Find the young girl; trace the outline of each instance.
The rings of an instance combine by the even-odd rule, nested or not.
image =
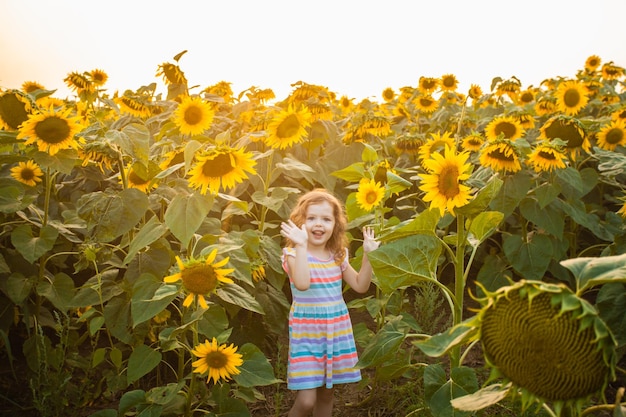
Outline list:
[[[348,262],[348,255],[346,231],[347,221],[341,204],[337,198],[323,189],[316,189],[301,196],[288,221],[281,224],[281,234],[288,240],[283,251],[283,266],[289,277],[293,300],[289,318],[289,342],[288,389],[298,390],[295,401],[288,417],[308,416],[313,412],[314,417],[331,416],[333,405],[333,384],[357,382],[361,379],[360,371],[354,367],[358,360],[349,313],[342,295],[342,279],[354,290],[360,293],[367,292],[371,281],[372,269],[366,254],[380,246],[374,238],[374,232],[368,227],[363,229],[363,246],[364,254],[361,268],[358,274]]]

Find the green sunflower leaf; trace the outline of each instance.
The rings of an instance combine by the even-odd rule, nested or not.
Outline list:
[[[186,247],[190,240],[202,224],[213,205],[214,199],[212,195],[202,195],[199,193],[192,193],[187,195],[179,194],[174,197],[167,209],[164,217],[165,223],[175,237],[180,241],[182,246]]]
[[[621,255],[601,257],[584,257],[568,259],[560,262],[560,264],[571,271],[576,281],[577,287],[577,294],[581,294],[593,287],[604,284],[611,283],[626,282],[626,254]]]
[[[162,354],[159,352],[145,345],[138,345],[133,351],[130,356],[128,361],[127,380],[129,384],[134,382],[154,369],[160,362],[162,358]]]
[[[31,264],[47,252],[52,249],[59,233],[55,228],[49,225],[43,226],[39,231],[39,236],[34,236],[33,231],[30,225],[24,224],[15,228],[11,234],[11,242],[24,258]]]
[[[283,382],[275,377],[272,365],[258,347],[251,343],[246,343],[238,349],[237,353],[241,354],[243,361],[242,365],[238,367],[240,374],[233,375],[233,379],[241,386],[245,387],[264,386]]]
[[[216,295],[224,301],[251,311],[261,314],[265,314],[263,308],[256,299],[243,288],[238,285],[233,283],[234,284],[227,284],[222,286],[216,290]]]
[[[360,356],[358,364],[358,367],[362,368],[371,366],[378,365],[394,357],[404,340],[409,329],[407,325],[402,322],[402,316],[397,316],[384,325],[382,329],[371,339],[368,345]]]

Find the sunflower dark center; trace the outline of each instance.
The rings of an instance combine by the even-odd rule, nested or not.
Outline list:
[[[420,99],[420,103],[423,107],[427,107],[431,106],[434,102],[435,101],[427,97],[423,97],[421,98]]]
[[[560,308],[551,305],[551,294],[541,293],[530,302],[527,298],[521,298],[517,291],[499,299],[485,311],[481,329],[481,338],[485,353],[491,362],[508,378],[517,385],[544,399],[556,401],[581,398],[597,391],[603,386],[608,371],[603,359],[603,354],[594,341],[596,336],[592,325],[581,330],[581,323],[571,312],[560,314]]]
[[[563,97],[563,99],[565,106],[572,108],[572,107],[576,107],[580,104],[581,100],[581,96],[579,91],[576,89],[568,89],[565,93]]]
[[[12,129],[17,129],[22,123],[28,119],[28,113],[25,104],[17,98],[15,94],[5,94],[0,97],[0,116],[5,123]]]
[[[35,173],[32,169],[28,168],[23,168],[20,172],[20,176],[23,180],[27,181],[31,180],[36,177]]]
[[[182,280],[184,286],[190,293],[203,295],[211,292],[216,287],[217,281],[217,277],[212,265],[198,264],[186,268],[181,272]]]
[[[513,154],[508,155],[503,151],[499,149],[495,149],[491,151],[490,151],[488,155],[491,158],[499,160],[499,161],[512,162],[515,160]]]
[[[224,153],[220,153],[214,158],[210,160],[206,160],[203,165],[202,168],[203,175],[213,178],[221,177],[230,173],[234,169],[231,159],[230,154]]]
[[[624,130],[619,128],[612,128],[606,135],[606,142],[613,145],[622,143],[624,140]]]
[[[69,138],[71,130],[66,120],[57,116],[50,116],[37,123],[34,129],[35,133],[39,139],[48,144],[56,144],[61,143]]]
[[[533,101],[534,98],[532,93],[526,92],[520,96],[520,98],[521,102],[525,103],[529,103]]]
[[[544,150],[540,151],[539,151],[537,155],[538,157],[544,160],[554,161],[557,159],[555,155],[553,153],[546,151],[542,151]]]
[[[440,193],[444,195],[447,199],[451,199],[458,195],[460,191],[458,181],[459,172],[457,166],[450,166],[442,169],[439,175],[438,180],[438,188]]]
[[[496,137],[500,135],[500,134],[504,134],[505,138],[510,139],[514,138],[517,132],[517,128],[516,127],[513,123],[504,121],[506,122],[501,122],[497,123],[494,130]]]
[[[138,175],[135,171],[131,171],[128,177],[129,181],[133,184],[140,185],[148,183],[148,180],[145,179]]]
[[[295,136],[298,132],[300,128],[300,122],[297,116],[293,114],[291,114],[284,119],[280,124],[277,129],[277,136],[280,138],[289,138]]]
[[[436,82],[437,81],[428,79],[429,80],[424,80],[422,83],[422,87],[427,90],[428,90],[432,89],[436,87]]]
[[[454,78],[450,77],[445,77],[443,80],[442,84],[446,87],[449,88],[454,87],[455,83],[455,82]]]
[[[568,148],[573,148],[580,147],[583,143],[584,139],[580,131],[577,127],[572,124],[566,124],[559,120],[553,122],[545,129],[545,133],[548,139],[554,139],[559,138],[563,140],[568,142],[567,145]]]
[[[228,362],[228,359],[225,354],[219,351],[212,351],[207,354],[205,358],[207,365],[211,368],[220,369],[226,366]]]
[[[375,203],[377,199],[378,195],[376,191],[372,190],[371,190],[367,192],[365,196],[365,200],[367,203],[371,205]]]
[[[184,113],[184,121],[189,125],[196,125],[202,122],[204,113],[203,113],[202,109],[196,106],[189,106]]]

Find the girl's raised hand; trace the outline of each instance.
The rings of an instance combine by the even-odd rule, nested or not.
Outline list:
[[[378,248],[380,244],[375,238],[373,229],[370,227],[363,227],[363,249],[365,253],[372,251]]]
[[[298,228],[292,220],[289,220],[287,223],[283,222],[281,224],[281,235],[290,240],[296,246],[306,246],[308,241],[308,234],[306,230],[305,224],[303,224],[301,228]]]

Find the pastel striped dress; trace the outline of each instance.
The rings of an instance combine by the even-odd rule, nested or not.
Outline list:
[[[333,258],[326,260],[317,259],[308,253],[308,258],[311,280],[309,289],[305,291],[297,290],[290,276],[290,283],[293,299],[289,316],[289,354],[287,380],[289,389],[294,390],[310,389],[320,387],[332,388],[334,384],[357,382],[361,380],[360,370],[354,368],[358,360],[350,316],[342,294],[343,281],[342,272],[348,266],[347,255],[341,267]],[[295,257],[295,248],[284,248],[282,259],[283,268],[289,275],[289,268],[286,260],[289,255]]]

